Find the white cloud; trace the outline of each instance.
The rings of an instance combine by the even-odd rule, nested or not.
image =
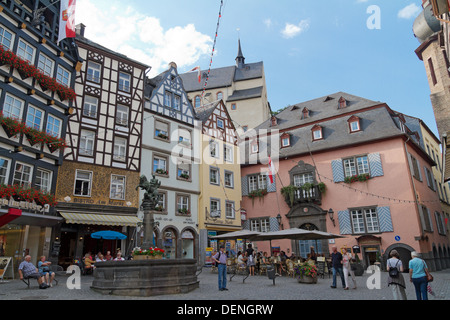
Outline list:
[[[264,23],[268,29],[269,28],[273,25],[273,24],[272,20],[269,18],[265,20],[264,19]]]
[[[195,25],[177,26],[164,30],[159,19],[143,14],[133,7],[121,4],[124,2],[112,1],[108,7],[101,6],[93,0],[78,0],[77,5],[77,12],[76,23],[82,23],[86,25],[85,37],[101,45],[152,67],[151,77],[167,69],[170,62],[175,61],[180,68],[194,64],[204,55],[210,55],[213,41],[211,37],[196,30]]]
[[[305,31],[309,28],[309,21],[307,20],[302,20],[299,24],[295,25],[295,24],[286,23],[286,24],[285,28],[281,31],[282,36],[287,39],[293,38],[294,37],[300,34]]]
[[[398,16],[400,18],[405,19],[409,19],[417,17],[421,11],[421,8],[417,5],[414,3],[412,3],[399,11]]]

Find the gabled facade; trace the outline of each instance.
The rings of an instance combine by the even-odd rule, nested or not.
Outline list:
[[[139,194],[136,188],[139,183],[141,164],[142,125],[143,121],[145,72],[149,67],[94,43],[84,37],[84,26],[78,25],[76,41],[79,47],[79,53],[84,62],[76,76],[75,89],[79,93],[75,106],[76,112],[70,117],[67,130],[67,148],[64,155],[64,163],[61,168],[57,191],[58,212],[66,221],[60,228],[61,247],[60,264],[70,257],[80,257],[87,252],[93,253],[111,251],[114,255],[120,247],[123,254],[129,254],[128,242],[103,241],[102,245],[96,240],[90,238],[91,233],[105,229],[118,231],[127,234],[129,239],[136,239],[134,234],[138,222],[137,213],[140,207]],[[70,244],[75,239],[78,245],[74,247]]]
[[[76,73],[75,69],[79,61],[76,49],[67,39],[57,44],[60,4],[51,5],[51,1],[7,1],[0,2],[0,109],[1,113],[0,140],[0,183],[2,190],[8,185],[13,185],[45,194],[50,198],[54,198],[60,167],[63,163],[64,148],[68,118],[73,110],[74,86]],[[52,228],[62,222],[62,218],[57,216],[53,204],[47,200],[21,196],[14,199],[14,203],[2,200],[0,212],[0,236],[3,255],[19,258],[16,252],[31,254],[34,263],[42,253],[54,261],[58,254],[58,247],[55,243],[55,234]],[[34,20],[36,10],[45,7],[41,21]],[[10,216],[9,209],[21,209],[19,216]],[[20,62],[13,67],[13,60]],[[15,260],[13,265],[18,265],[19,260]]]
[[[157,210],[153,212],[157,228],[155,232],[155,245],[165,250],[167,258],[184,258],[197,259],[199,255],[198,246],[199,237],[198,232],[198,198],[200,193],[199,172],[199,150],[196,129],[197,122],[193,108],[183,87],[182,81],[178,74],[176,64],[171,62],[168,70],[152,79],[147,79],[145,98],[145,109],[143,126],[142,162],[141,173],[150,179],[154,174],[161,183],[160,192],[161,200]],[[144,195],[141,191],[141,200]]]
[[[184,86],[195,109],[218,101],[223,100],[227,108],[228,112],[239,135],[254,128],[271,117],[271,110],[267,95],[267,89],[263,62],[249,63],[245,63],[245,58],[243,55],[240,41],[239,39],[238,52],[235,66],[212,69],[208,77],[207,72],[201,72],[201,82],[198,81],[198,73],[194,72],[180,75],[183,80]],[[203,95],[203,88],[206,81],[207,85]]]
[[[448,267],[450,246],[446,233],[442,228],[442,221],[437,214],[442,211],[438,194],[428,186],[425,176],[436,164],[420,145],[420,140],[403,119],[386,104],[340,92],[335,94],[298,104],[298,108],[287,109],[277,115],[278,125],[275,129],[269,121],[257,128],[257,133],[270,129],[268,138],[269,144],[261,143],[264,139],[260,138],[258,164],[251,164],[249,155],[242,167],[242,187],[243,195],[242,208],[247,211],[248,221],[245,225],[247,229],[264,232],[282,229],[297,228],[325,231],[346,236],[342,239],[310,241],[273,241],[271,249],[264,243],[257,243],[258,249],[266,252],[281,250],[306,258],[311,246],[315,247],[315,251],[328,257],[331,245],[360,250],[359,256],[366,267],[389,257],[390,250],[397,249],[406,267],[412,251],[420,252],[429,265],[436,269]],[[268,150],[278,170],[273,184],[269,184],[267,159]],[[286,131],[292,136],[290,147],[275,150],[275,143]],[[322,139],[318,140],[311,136],[312,128],[322,128]],[[257,200],[250,197],[254,192],[262,189],[267,191]],[[360,127],[352,133],[348,125],[357,119]],[[304,120],[300,111],[306,106],[310,111],[310,117]],[[345,109],[341,107],[340,97],[347,101]],[[277,135],[272,140],[271,134]]]
[[[199,180],[201,193],[199,199],[199,220],[201,261],[204,265],[206,248],[212,248],[215,252],[219,249],[216,241],[210,239],[211,236],[241,230],[241,220],[240,203],[242,198],[240,180],[241,182],[238,140],[237,134],[231,118],[223,101],[221,100],[196,109],[196,113],[202,124],[202,129],[200,139],[201,143],[202,157]],[[227,250],[237,251],[235,243]]]

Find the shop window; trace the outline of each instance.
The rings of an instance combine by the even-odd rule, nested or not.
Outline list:
[[[164,231],[163,236],[163,248],[165,251],[165,258],[170,259],[175,259],[177,258],[176,254],[177,250],[177,237],[175,231],[172,229],[168,229]]]

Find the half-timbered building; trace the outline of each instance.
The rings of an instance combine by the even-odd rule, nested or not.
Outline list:
[[[147,80],[145,108],[143,127],[142,162],[142,174],[149,178],[154,176],[161,181],[160,193],[161,197],[160,203],[154,212],[155,221],[157,225],[154,236],[155,245],[164,249],[167,258],[183,258],[198,259],[198,199],[200,188],[198,179],[199,173],[199,152],[196,127],[198,123],[192,106],[185,91],[175,63],[171,63],[168,70],[153,78]],[[144,195],[141,191],[141,200]]]
[[[218,244],[216,240],[212,240],[211,237],[225,233],[241,230],[242,226],[241,220],[240,203],[242,198],[241,193],[240,154],[238,146],[238,138],[234,124],[223,101],[221,100],[196,109],[197,116],[202,122],[201,140],[202,160],[200,168],[200,182],[201,194],[199,200],[199,212],[200,246],[202,254],[202,263],[207,263],[206,254],[206,248],[212,248],[218,252]],[[228,242],[230,246],[227,250],[235,251],[244,248],[234,245],[236,243]]]
[[[76,110],[69,120],[67,131],[67,147],[57,189],[58,211],[65,221],[60,230],[62,243],[60,257],[62,265],[63,260],[74,256],[79,257],[89,251],[94,253],[110,251],[114,254],[119,247],[123,253],[127,253],[129,248],[126,242],[120,243],[109,241],[101,242],[91,239],[90,234],[103,229],[113,230],[126,233],[131,242],[138,221],[137,214],[140,205],[137,188],[139,184],[144,100],[144,86],[145,72],[149,67],[99,45],[84,37],[84,25],[78,25],[76,41],[79,47],[79,53],[84,62],[75,79],[75,89],[79,93],[75,106]],[[74,240],[78,244],[75,249],[70,242]]]
[[[0,249],[3,255],[14,257],[14,266],[23,258],[22,253],[31,255],[33,263],[37,261],[38,256],[45,255],[51,259],[58,255],[58,244],[52,228],[63,220],[56,215],[54,208],[54,198],[59,171],[62,164],[68,118],[73,109],[75,69],[79,62],[76,46],[70,38],[57,43],[58,35],[60,4],[45,0],[29,0],[19,1],[5,0],[0,2],[0,187]]]

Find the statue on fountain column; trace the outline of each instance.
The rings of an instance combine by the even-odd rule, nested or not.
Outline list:
[[[158,190],[161,185],[161,183],[153,174],[153,178],[149,181],[146,176],[142,175],[140,178],[140,182],[136,189],[136,190],[140,188],[145,191],[143,200],[142,205],[144,212],[144,230],[143,249],[148,249],[155,245],[153,237],[153,232],[155,227],[155,223],[154,218],[152,213],[157,207],[161,197]]]

